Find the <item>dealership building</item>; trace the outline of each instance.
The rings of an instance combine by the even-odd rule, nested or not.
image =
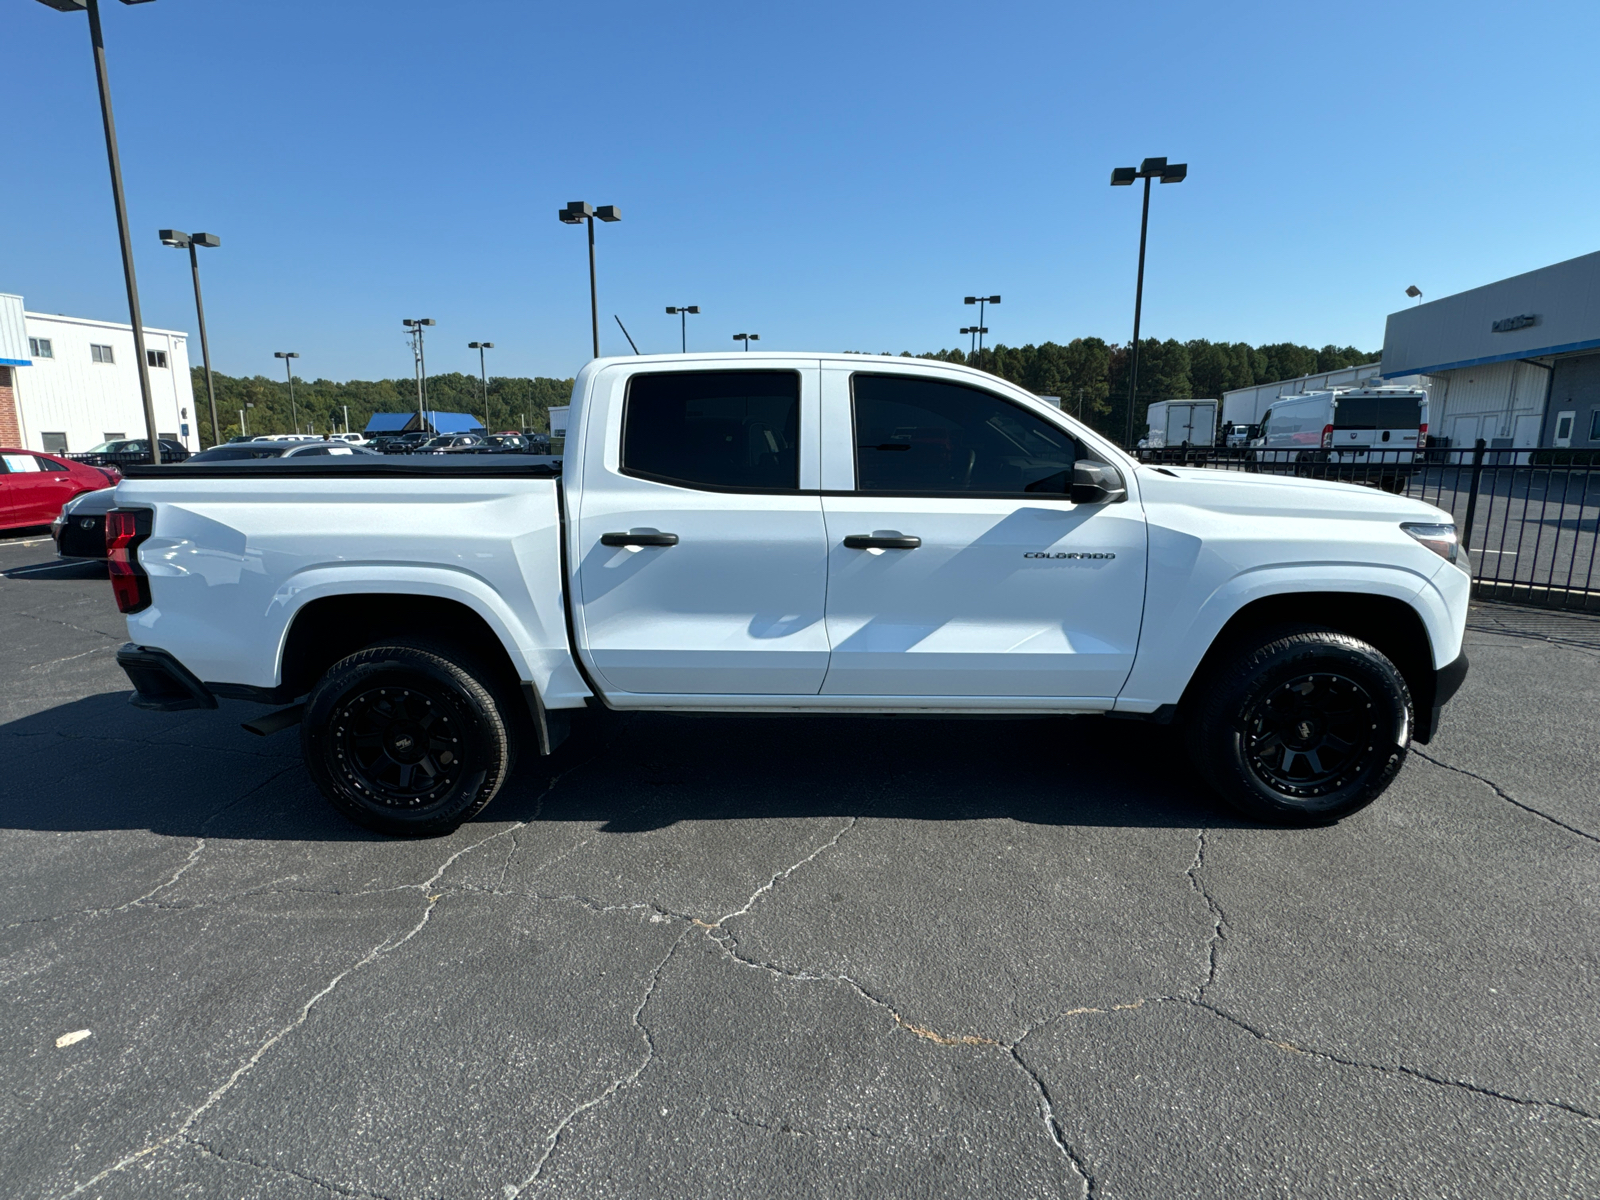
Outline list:
[[[1451,448],[1469,448],[1481,437],[1489,447],[1600,447],[1600,252],[1596,252],[1399,311],[1388,316],[1380,373],[1385,382],[1398,383],[1423,375],[1429,389],[1430,433],[1448,439]]]
[[[77,453],[105,441],[147,435],[131,324],[25,311],[23,297],[0,293],[0,446],[56,453]],[[158,435],[196,450],[200,448],[185,333],[146,327],[144,334]]]

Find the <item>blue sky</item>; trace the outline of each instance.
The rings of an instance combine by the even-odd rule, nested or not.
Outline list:
[[[964,293],[1001,292],[989,338],[1013,344],[1086,335],[1129,337],[1138,233],[1138,190],[1108,187],[1109,169],[1155,154],[1191,164],[1187,182],[1154,193],[1143,327],[1147,336],[1381,346],[1383,321],[1413,282],[1433,298],[1600,248],[1593,47],[1600,42],[1600,7],[1592,3],[1090,4],[715,4],[274,0],[270,5],[169,0],[129,7],[105,0],[106,33],[146,324],[195,328],[185,255],[158,245],[157,227],[209,230],[224,241],[202,261],[215,367],[231,374],[275,373],[274,349],[297,349],[304,376],[343,379],[409,375],[401,318],[430,315],[429,371],[476,368],[468,340],[494,340],[491,373],[570,376],[590,354],[584,233],[554,215],[570,199],[620,205],[624,221],[598,227],[603,353],[628,350],[610,315],[618,312],[644,351],[677,349],[678,323],[663,306],[691,303],[690,349],[733,348],[733,332],[758,331],[765,349],[921,350],[963,344]],[[32,310],[127,319],[85,18],[10,0],[0,219],[0,291],[21,292]]]

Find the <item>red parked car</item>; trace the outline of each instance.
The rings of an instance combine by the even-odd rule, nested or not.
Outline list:
[[[20,449],[0,448],[0,530],[50,525],[67,502],[82,493],[114,486],[121,476],[114,468],[90,466],[51,455]]]

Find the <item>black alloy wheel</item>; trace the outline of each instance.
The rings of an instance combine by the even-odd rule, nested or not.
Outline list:
[[[349,783],[384,806],[410,809],[434,800],[457,782],[463,768],[459,727],[444,704],[437,705],[424,691],[407,687],[380,687],[354,693],[335,713],[334,750]]]
[[[1318,671],[1285,682],[1259,699],[1244,721],[1245,756],[1252,770],[1270,787],[1289,798],[1317,798],[1339,789],[1362,771],[1377,748],[1377,729],[1371,696],[1358,682],[1339,674]]]
[[[1189,754],[1200,775],[1234,808],[1255,820],[1294,825],[1329,824],[1367,805],[1385,790],[1403,765],[1413,723],[1411,696],[1399,669],[1375,647],[1349,635],[1323,627],[1295,626],[1266,631],[1227,647],[1216,667],[1194,681],[1183,706]]]
[[[383,833],[414,836],[447,833],[477,813],[497,794],[512,766],[509,711],[489,670],[457,656],[447,647],[396,643],[368,647],[333,665],[310,693],[301,727],[303,752],[308,770],[325,797],[348,818]]]

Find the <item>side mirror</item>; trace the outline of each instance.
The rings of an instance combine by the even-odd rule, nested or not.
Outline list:
[[[1109,464],[1095,460],[1081,459],[1075,462],[1070,498],[1076,504],[1092,504],[1123,501],[1126,497],[1126,489],[1119,472]]]

